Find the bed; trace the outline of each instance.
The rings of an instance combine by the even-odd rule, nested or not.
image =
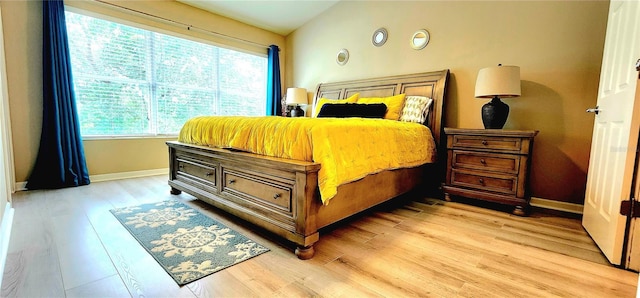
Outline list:
[[[301,259],[311,259],[314,254],[314,245],[319,239],[319,229],[329,225],[424,185],[438,185],[444,175],[439,163],[381,171],[339,186],[328,204],[321,202],[318,177],[322,164],[316,162],[266,156],[229,149],[215,148],[176,141],[168,141],[170,174],[168,183],[172,194],[179,194],[183,191],[199,199],[288,240],[296,244],[295,255]],[[320,84],[315,91],[314,103],[322,98],[335,100],[346,99],[357,93],[362,97],[386,97],[400,94],[429,97],[433,99],[425,124],[430,129],[439,152],[441,147],[440,139],[443,133],[445,94],[449,70]]]

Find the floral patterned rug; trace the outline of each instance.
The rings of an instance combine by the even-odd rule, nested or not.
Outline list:
[[[222,224],[175,200],[170,200],[161,202],[115,209],[110,211],[134,237],[158,262],[180,286],[269,251],[269,249],[251,240]]]

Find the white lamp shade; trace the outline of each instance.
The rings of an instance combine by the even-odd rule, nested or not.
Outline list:
[[[289,88],[287,89],[286,98],[286,103],[291,105],[304,104],[308,104],[307,92],[305,88]]]
[[[521,95],[520,67],[516,66],[500,66],[489,67],[481,69],[478,73],[475,89],[475,98],[492,98],[496,96],[501,98],[510,97],[516,97]]]

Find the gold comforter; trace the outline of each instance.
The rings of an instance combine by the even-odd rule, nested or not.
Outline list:
[[[338,186],[384,170],[418,166],[435,161],[435,143],[430,129],[421,124],[379,119],[349,118],[289,118],[272,116],[260,117],[216,116],[207,116],[192,118],[184,124],[179,136],[180,142],[219,148],[232,148],[262,155],[315,162],[322,164],[317,177],[322,201],[325,206],[331,198],[335,196]]]

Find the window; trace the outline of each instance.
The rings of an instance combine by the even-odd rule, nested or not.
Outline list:
[[[67,11],[66,17],[73,77],[82,136],[147,136],[177,134],[186,120],[197,115],[235,115],[258,116],[266,115],[267,57],[253,55],[116,23]]]

